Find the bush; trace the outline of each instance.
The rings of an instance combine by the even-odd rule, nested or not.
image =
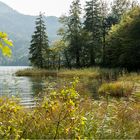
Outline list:
[[[22,108],[14,98],[13,99],[1,98],[0,101],[0,139],[139,139],[140,137],[139,123],[140,119],[139,117],[140,111],[140,104],[136,102],[130,100],[129,102],[123,100],[117,101],[113,99],[108,101],[104,99],[100,101],[95,101],[89,98],[81,98],[77,91],[75,89],[77,82],[78,84],[78,79],[75,79],[68,87],[64,87],[60,92],[53,91],[44,98],[40,105],[33,109],[29,109],[29,110]]]
[[[116,82],[102,84],[98,91],[99,94],[104,96],[108,95],[116,97],[129,97],[127,96],[131,95],[133,88],[133,84],[130,82],[121,82],[123,81],[119,82],[118,81]]]
[[[18,106],[18,100],[14,99],[15,98],[9,99],[5,97],[1,98],[0,99],[0,139],[18,139],[20,138],[22,133],[23,121],[25,118],[24,119],[25,113],[23,109],[19,104]]]

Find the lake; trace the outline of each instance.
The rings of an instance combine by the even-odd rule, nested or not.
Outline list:
[[[1,66],[0,69],[0,96],[9,96],[7,97],[15,96],[21,99],[20,103],[25,106],[27,107],[29,106],[31,107],[35,105],[38,97],[37,95],[41,92],[42,92],[45,87],[46,84],[45,81],[46,78],[40,77],[17,77],[15,74],[16,71],[28,68],[30,67],[18,66],[20,67],[14,66],[10,66],[4,67],[6,66]]]
[[[28,68],[30,68],[31,67],[19,66],[10,66],[4,67],[6,66],[0,66],[0,96],[6,96],[10,97],[14,96],[20,98],[20,104],[26,107],[32,107],[36,106],[37,101],[41,99],[45,95],[43,94],[48,94],[50,91],[51,90],[57,89],[66,85],[72,81],[73,81],[73,78],[69,78],[47,77],[19,77],[15,75],[16,71]],[[98,96],[96,91],[97,91],[99,84],[98,80],[94,79],[90,79],[85,77],[85,78],[80,79],[80,83],[81,87],[79,89],[79,93],[81,90],[81,94],[85,94],[85,93],[89,96],[91,96],[96,99]]]

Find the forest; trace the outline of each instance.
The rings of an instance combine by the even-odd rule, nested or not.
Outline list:
[[[30,39],[29,56],[30,67],[21,69],[18,69],[11,74],[11,79],[19,79],[22,83],[21,87],[26,89],[31,84],[31,90],[28,91],[30,94],[23,90],[18,91],[18,80],[15,83],[14,93],[9,97],[10,93],[0,97],[0,139],[87,139],[140,139],[140,52],[140,7],[139,2],[132,0],[113,0],[111,3],[103,0],[90,0],[86,1],[83,9],[80,0],[73,0],[70,6],[68,14],[62,15],[59,19],[61,26],[57,32],[59,39],[49,42],[44,13],[40,12],[36,19],[34,31]],[[14,49],[14,42],[10,40],[7,33],[0,32],[0,48],[1,52],[4,57],[12,57],[12,49]],[[23,100],[22,94],[25,94],[27,99]],[[0,79],[4,74],[0,72]]]
[[[73,1],[73,2],[70,8],[69,15],[60,17],[60,21],[63,26],[59,29],[58,33],[61,37],[60,40],[55,40],[50,46],[46,31],[46,28],[43,19],[43,15],[40,13],[39,17],[36,20],[36,29],[32,37],[30,51],[30,60],[32,65],[39,68],[57,69],[64,68],[78,68],[98,66],[108,67],[115,68],[125,68],[128,70],[138,70],[140,65],[140,61],[139,38],[140,27],[139,26],[140,22],[139,18],[140,8],[138,3],[124,0],[120,1],[116,1],[110,6],[107,2],[103,2],[97,0],[93,1],[86,2],[83,18],[81,16],[82,10],[80,6],[80,1]],[[111,9],[108,8],[111,7]]]

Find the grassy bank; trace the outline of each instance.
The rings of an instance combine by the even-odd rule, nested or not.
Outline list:
[[[57,86],[57,87],[61,87],[66,83],[64,82],[68,82],[74,77],[78,77],[80,78],[80,82],[78,90],[81,94],[89,96],[88,95],[94,96],[97,99],[99,94],[106,96],[108,93],[110,96],[121,97],[126,97],[131,95],[134,91],[135,85],[140,82],[140,74],[136,73],[128,73],[122,70],[116,69],[107,69],[96,67],[92,68],[78,69],[74,69],[68,70],[70,69],[64,69],[57,71],[53,70],[35,69],[29,69],[21,70],[16,73],[17,76],[47,76],[61,77],[58,79],[63,79],[57,82],[59,82]]]
[[[93,68],[89,68],[81,69],[63,69],[58,71],[54,70],[37,69],[33,68],[34,69],[29,68],[31,69],[26,69],[17,71],[16,74],[18,76],[50,76],[67,77],[81,77],[98,78],[104,78],[109,79],[114,78],[115,80],[120,73],[121,75],[121,71],[117,69],[104,69],[97,67]]]
[[[43,69],[42,69],[28,68],[26,69],[17,71],[16,74],[18,76],[57,76],[57,72],[55,71],[50,71]]]
[[[78,69],[70,69],[72,70],[66,69],[62,69],[58,71],[52,70],[37,69],[33,68],[34,69],[29,69],[21,70],[16,73],[17,76],[47,76],[61,77],[58,79],[63,79],[58,81],[59,82],[57,86],[59,88],[63,86],[66,82],[70,82],[73,77],[79,77],[80,79],[80,83],[78,87],[78,91],[79,91],[81,95],[93,96],[97,99],[99,94],[106,96],[108,93],[110,96],[121,97],[126,97],[131,95],[133,91],[135,84],[136,83],[140,81],[140,75],[137,73],[127,73],[121,70],[117,69],[107,69],[96,67],[92,68]]]
[[[32,68],[34,69],[29,69],[21,70],[17,72],[16,73],[17,76],[51,76],[66,77],[72,77],[77,76],[79,77],[84,76],[91,77],[95,78],[95,77],[99,76],[98,68],[90,69],[79,69],[81,70],[73,69],[72,70],[64,69],[59,71],[51,70],[40,69],[36,69]]]
[[[139,102],[132,98],[126,99],[128,100],[123,99],[103,98],[99,101],[93,100],[90,98],[85,98],[81,97],[76,89],[76,85],[79,83],[78,79],[76,79],[68,86],[59,91],[51,91],[48,95],[48,92],[46,96],[40,103],[36,108],[28,110],[19,105],[18,102],[13,99],[4,98],[0,98],[0,139],[140,139],[140,129],[139,125],[140,119],[140,106]]]

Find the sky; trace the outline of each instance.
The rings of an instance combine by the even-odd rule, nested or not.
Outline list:
[[[41,12],[45,13],[46,16],[55,16],[59,17],[64,14],[67,14],[69,10],[70,5],[73,0],[0,0],[1,1],[5,3],[11,7],[15,10],[16,10],[21,13],[27,15],[38,15],[40,11]],[[80,0],[83,8],[85,4],[85,1],[88,1],[86,0]],[[111,0],[105,0],[108,1],[113,1]],[[140,3],[140,0],[138,0],[139,1]]]
[[[7,4],[11,7],[19,12],[24,14],[27,15],[38,15],[40,11],[45,13],[45,15],[50,16],[58,16],[58,17],[62,15],[63,14],[67,13],[69,11],[69,7],[71,3],[74,0],[0,0],[1,1]],[[81,4],[84,5],[85,0],[81,0]]]

